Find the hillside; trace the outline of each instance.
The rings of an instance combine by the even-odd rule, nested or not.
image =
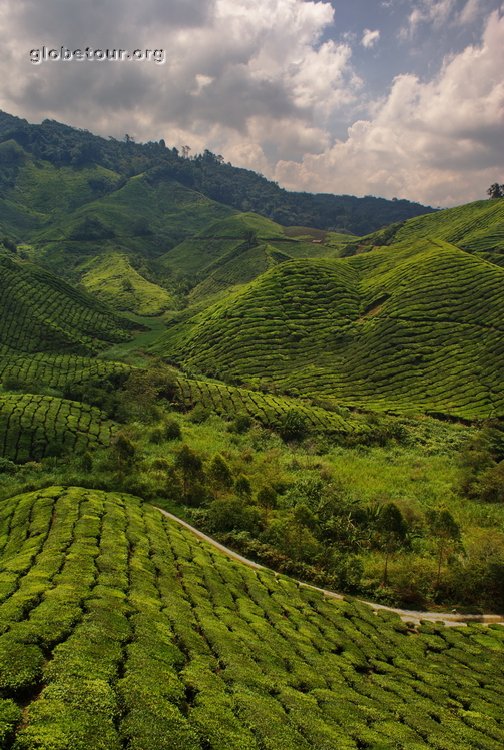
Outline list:
[[[379,748],[383,750],[500,750],[504,740],[502,716],[504,630],[498,626],[451,629],[425,624],[415,631],[390,613],[375,613],[365,605],[333,600],[264,571],[255,571],[231,561],[132,496],[71,488],[53,487],[4,500],[0,506],[1,531],[0,682],[2,691],[0,729],[2,746],[25,750],[50,747],[65,750],[118,750],[124,747],[154,750],[219,750],[236,748],[286,750]]]
[[[387,200],[370,196],[361,198],[345,195],[316,195],[286,191],[257,173],[235,167],[208,151],[190,158],[180,154],[176,148],[166,147],[164,141],[137,144],[130,137],[122,141],[94,136],[90,133],[46,119],[41,125],[34,125],[0,111],[0,140],[13,142],[39,160],[49,162],[58,168],[70,166],[74,172],[93,165],[125,175],[148,173],[157,184],[177,183],[202,194],[212,200],[240,211],[253,211],[286,225],[311,226],[326,229],[343,229],[360,235],[368,233],[388,224],[430,211],[430,208],[404,200]],[[5,159],[7,168],[3,177],[6,186],[15,182],[18,157],[8,154]]]
[[[11,461],[21,463],[32,460],[38,460],[47,455],[55,455],[81,453],[87,450],[109,444],[115,425],[99,410],[81,403],[45,396],[27,394],[19,395],[8,395],[0,394],[0,456]]]
[[[325,394],[351,406],[361,405],[367,408],[439,412],[469,418],[504,415],[503,363],[504,304],[501,293],[504,270],[443,241],[418,238],[338,260],[299,260],[282,263],[203,311],[185,312],[172,320],[166,333],[152,349],[196,371],[249,384],[269,383],[293,395]]]
[[[90,296],[75,289],[40,267],[20,260],[16,255],[0,250],[0,346],[23,352],[54,351],[81,354],[96,353],[109,343],[127,340],[133,327],[131,322],[121,318]]]
[[[504,265],[504,200],[485,200],[409,220],[401,224],[377,233],[367,240],[379,244],[413,243],[420,240],[436,238],[450,243],[481,258],[501,266]]]

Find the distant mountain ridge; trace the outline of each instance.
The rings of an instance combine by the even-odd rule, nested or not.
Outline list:
[[[233,166],[207,150],[191,159],[181,155],[176,148],[167,148],[163,140],[138,145],[129,137],[124,141],[104,138],[51,120],[45,120],[39,125],[30,124],[25,120],[0,111],[0,142],[12,141],[37,159],[43,159],[58,167],[69,166],[77,168],[97,166],[117,172],[123,179],[141,173],[148,173],[152,184],[174,180],[191,189],[196,190],[211,199],[240,211],[254,211],[284,225],[303,225],[363,235],[395,222],[433,211],[431,207],[403,200],[392,200],[371,196],[360,198],[348,195],[316,194],[288,191],[255,172]],[[10,157],[19,162],[23,155],[11,150]],[[9,179],[4,172],[2,188]],[[5,164],[5,157],[0,156],[0,164]],[[106,192],[108,187],[102,183],[102,189]]]

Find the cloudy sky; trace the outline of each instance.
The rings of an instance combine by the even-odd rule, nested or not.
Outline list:
[[[235,164],[260,171],[289,189],[406,198],[434,205],[450,206],[483,197],[490,182],[504,182],[504,2],[498,0],[85,0],[1,0],[0,108],[36,123],[49,117],[107,136],[133,135],[137,140],[165,140],[168,145],[190,145],[193,154],[207,147]],[[166,49],[166,64],[149,61],[101,61],[30,62],[30,49],[51,48]]]

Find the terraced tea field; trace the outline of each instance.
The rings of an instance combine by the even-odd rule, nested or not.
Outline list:
[[[344,404],[383,410],[439,412],[469,419],[504,415],[504,300],[502,296],[503,270],[442,241],[422,240],[412,248],[406,243],[340,260],[302,260],[285,262],[208,309],[173,320],[166,333],[152,349],[175,358],[192,371],[220,377],[231,377],[256,386],[267,382],[292,395],[326,395]]]
[[[392,240],[394,244],[404,242],[413,243],[426,238],[434,238],[447,241],[466,251],[478,254],[491,261],[501,264],[504,253],[504,200],[486,200],[472,203],[444,211],[437,212],[407,220],[394,234]]]
[[[113,374],[129,371],[129,367],[123,363],[70,354],[66,355],[61,355],[42,352],[30,355],[21,354],[6,347],[0,347],[0,382],[12,382],[36,388],[42,386],[61,389],[68,385],[79,384],[99,380]]]
[[[375,613],[365,605],[331,600],[263,570],[255,571],[237,564],[134,497],[72,488],[54,487],[8,499],[0,504],[0,746],[17,750],[119,750],[126,747],[132,750],[366,750],[501,750],[504,743],[504,719],[502,714],[504,629],[500,626],[448,629],[430,624],[414,630],[389,613]]]
[[[188,408],[201,404],[213,412],[226,417],[233,417],[245,414],[269,427],[277,427],[282,419],[289,411],[294,410],[304,416],[308,429],[320,432],[341,433],[365,431],[366,426],[344,409],[338,410],[337,406],[330,410],[315,406],[306,401],[273,394],[267,394],[213,382],[181,378],[177,380],[178,399],[182,405]]]
[[[115,426],[99,409],[80,403],[47,396],[27,394],[23,395],[0,395],[0,456],[19,463],[39,459],[48,454],[64,452],[82,452],[94,446],[103,446],[108,444],[113,433]]]
[[[0,345],[25,353],[54,351],[58,353],[93,354],[104,348],[107,342],[120,342],[130,338],[134,323],[122,318],[90,296],[75,289],[43,269],[11,257],[4,252],[0,256]]]

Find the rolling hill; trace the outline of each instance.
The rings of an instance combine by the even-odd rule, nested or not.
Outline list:
[[[436,239],[448,242],[481,258],[501,266],[504,265],[504,202],[500,200],[485,200],[412,219],[371,236],[370,241],[376,238],[377,244],[413,243],[425,239]]]
[[[421,230],[410,227],[406,239],[345,258],[291,261],[282,263],[205,308],[185,311],[171,320],[167,332],[152,349],[194,371],[253,385],[268,384],[294,395],[326,394],[349,406],[402,411],[428,411],[471,419],[504,415],[503,365],[504,303],[502,297],[503,269],[445,240],[426,236],[425,224],[445,221],[438,226],[463,225],[458,241],[464,246],[474,235],[474,213],[490,212],[499,221],[504,203],[496,208],[493,203],[471,205],[462,209],[454,209],[416,220]],[[484,235],[480,220],[479,243]],[[495,225],[491,224],[489,234],[493,236]]]
[[[104,348],[109,343],[127,340],[135,324],[118,316],[110,309],[96,301],[93,297],[75,289],[41,267],[22,261],[16,255],[0,251],[0,346],[22,352],[56,351],[60,353],[93,354]]]
[[[434,624],[408,627],[395,615],[348,601],[335,601],[266,570],[253,570],[229,559],[136,498],[126,495],[73,488],[52,487],[7,499],[0,504],[0,632],[0,743],[18,750],[54,749],[65,750],[173,749],[188,750],[335,750],[428,750],[500,750],[504,741],[502,715],[504,630],[499,626],[448,629]]]
[[[38,460],[47,455],[55,455],[81,453],[94,447],[105,446],[109,444],[115,428],[114,424],[99,410],[81,403],[46,396],[26,394],[0,394],[0,456],[14,462],[21,463],[32,460]]]

